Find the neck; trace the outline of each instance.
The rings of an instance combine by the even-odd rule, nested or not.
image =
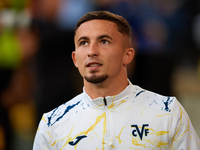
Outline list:
[[[122,78],[124,79],[114,80],[116,81],[111,81],[108,79],[107,79],[101,83],[95,84],[87,82],[84,78],[84,84],[86,93],[93,99],[95,99],[99,97],[113,96],[118,94],[122,92],[128,85],[129,83],[127,78]]]

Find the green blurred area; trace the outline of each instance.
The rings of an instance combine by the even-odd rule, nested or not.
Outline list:
[[[11,69],[15,68],[19,65],[21,57],[20,50],[19,42],[17,40],[15,33],[15,29],[5,27],[0,25],[0,67],[2,68]],[[7,9],[12,10],[16,12],[24,11],[25,7],[28,5],[29,1],[30,0],[0,0],[0,12],[5,10]]]
[[[14,33],[13,30],[7,29],[3,29],[0,35],[0,67],[3,68],[10,69],[15,68],[19,65],[20,61],[21,54],[20,53],[20,48],[19,44],[15,35],[15,31]]]
[[[29,2],[29,0],[1,0],[0,3],[0,9],[9,8],[11,8],[17,10],[23,10],[25,7]]]

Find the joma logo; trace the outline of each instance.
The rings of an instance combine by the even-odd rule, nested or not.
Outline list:
[[[81,139],[88,137],[85,135],[80,136],[76,137],[76,140],[75,141],[71,141],[70,140],[69,145],[74,146],[81,140],[83,140]]]
[[[149,132],[149,129],[146,129],[144,128],[150,126],[147,124],[143,124],[142,127],[141,132],[140,130],[138,126],[139,125],[132,125],[130,126],[136,128],[132,131],[132,135],[135,137],[137,137],[137,133],[142,141],[143,136],[144,132],[146,137]]]

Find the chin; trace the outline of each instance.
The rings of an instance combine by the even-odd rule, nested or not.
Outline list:
[[[101,83],[105,81],[109,76],[107,75],[98,75],[100,76],[94,75],[90,75],[92,76],[84,76],[85,80],[90,83],[95,84]]]

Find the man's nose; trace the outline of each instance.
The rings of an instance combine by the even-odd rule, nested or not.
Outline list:
[[[97,56],[99,55],[98,44],[94,43],[91,43],[89,47],[88,53],[88,57],[92,57]]]

